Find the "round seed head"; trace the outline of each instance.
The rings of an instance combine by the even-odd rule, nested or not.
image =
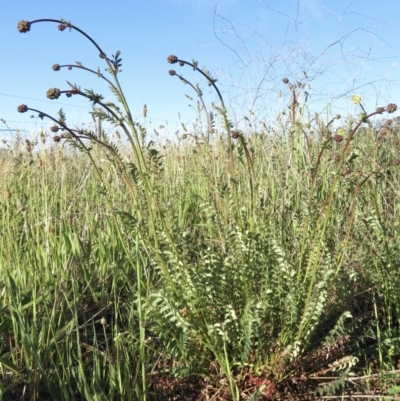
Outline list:
[[[59,24],[58,27],[59,32],[60,31],[64,31],[65,30],[67,26],[64,24]]]
[[[59,71],[60,69],[60,65],[58,64],[54,64],[52,67],[53,70],[55,71]]]
[[[397,105],[392,103],[388,105],[387,104],[386,110],[388,113],[392,113],[396,111],[397,109]]]
[[[169,75],[172,76],[176,75],[176,71],[174,70],[169,70]]]
[[[48,98],[52,100],[57,99],[59,98],[60,94],[60,90],[57,88],[52,88],[48,90],[46,95],[47,97]]]
[[[31,23],[28,21],[22,20],[18,23],[17,27],[19,32],[21,33],[25,33],[29,31],[30,31],[30,29]]]
[[[284,84],[288,84],[289,83],[289,79],[286,77],[282,79],[282,81]]]

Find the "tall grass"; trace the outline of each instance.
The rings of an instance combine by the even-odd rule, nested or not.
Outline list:
[[[93,116],[113,122],[124,134],[129,147],[116,146],[117,141],[103,133],[68,128],[62,110],[56,118],[22,104],[18,109],[21,113],[30,110],[53,120],[54,149],[37,143],[14,157],[2,156],[0,275],[4,286],[0,296],[0,363],[3,398],[82,400],[211,399],[268,399],[286,396],[321,394],[337,395],[369,379],[365,392],[377,387],[375,373],[393,370],[399,359],[399,297],[397,179],[399,160],[397,130],[389,119],[378,130],[372,122],[374,115],[397,111],[394,104],[360,116],[358,121],[347,120],[340,132],[334,132],[333,123],[316,116],[313,121],[305,121],[298,108],[295,85],[284,79],[292,96],[288,125],[251,136],[233,129],[226,106],[210,73],[172,55],[167,61],[197,69],[216,90],[220,103],[213,115],[202,105],[207,128],[202,137],[187,133],[186,139],[162,149],[150,142],[143,147],[144,128],[133,121],[118,80],[120,53],[109,59],[96,42],[65,20],[43,20],[19,23],[19,30],[26,33],[34,22],[49,21],[83,33],[98,49],[112,79],[107,80],[120,105],[104,102],[102,96],[73,85],[65,92],[55,88],[48,91],[48,97],[85,96],[93,103]],[[386,391],[393,390],[399,382],[386,375]],[[169,74],[189,81],[172,69]],[[81,64],[72,67],[94,72]],[[202,99],[200,88],[191,86]],[[365,377],[354,380],[354,375],[363,373]],[[54,71],[67,66],[54,65]]]

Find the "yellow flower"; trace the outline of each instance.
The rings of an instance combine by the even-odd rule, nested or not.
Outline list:
[[[360,104],[362,101],[362,99],[361,95],[356,94],[352,96],[352,103],[355,104]]]

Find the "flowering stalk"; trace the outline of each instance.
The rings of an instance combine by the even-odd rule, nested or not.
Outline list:
[[[135,167],[138,171],[144,188],[144,195],[146,204],[145,208],[147,212],[155,248],[159,250],[159,241],[156,224],[156,219],[158,219],[170,241],[169,241],[177,258],[179,259],[179,253],[171,236],[172,229],[168,227],[166,222],[153,186],[142,149],[136,122],[134,122],[133,118],[119,82],[118,75],[121,65],[120,52],[118,51],[110,59],[95,41],[83,31],[65,20],[45,19],[38,19],[30,22],[23,20],[18,23],[18,28],[19,32],[24,33],[30,31],[32,24],[40,22],[54,22],[59,24],[58,29],[63,32],[66,28],[75,30],[82,34],[96,47],[99,52],[99,57],[105,60],[108,67],[107,70],[112,76],[115,84],[111,84],[110,88],[123,106],[125,112],[123,115],[117,106],[109,102],[105,103],[102,102],[103,97],[91,91],[82,92],[79,88],[74,85],[70,85],[72,89],[69,91],[61,91],[57,88],[50,89],[47,93],[47,97],[51,99],[58,99],[61,94],[65,92],[68,97],[77,94],[86,97],[94,103],[100,105],[103,109],[94,109],[92,114],[111,121],[122,127],[130,144],[134,154],[136,163]],[[166,266],[167,264],[160,252],[156,252],[156,256],[167,279],[170,279],[170,275]],[[133,199],[137,199],[128,177],[128,172],[126,172],[126,180],[132,192]],[[141,221],[143,217],[140,207],[137,208],[138,218]],[[52,66],[55,71],[62,67],[56,64]],[[28,110],[27,106],[22,105],[20,112],[24,112],[24,109]],[[178,292],[174,283],[170,281],[171,287]],[[46,114],[39,112],[41,117],[46,116]],[[62,125],[60,121],[53,119],[52,120]],[[122,164],[123,172],[127,168]],[[86,69],[85,67],[78,65],[81,68]],[[77,140],[82,139],[77,137]]]
[[[330,217],[333,198],[339,178],[340,174],[335,174],[329,193],[320,212],[320,216],[324,218],[320,232],[320,236],[316,241],[316,249],[320,252],[319,244],[323,242]],[[338,163],[337,170],[339,172],[343,164],[345,157],[349,152],[350,144],[355,134],[366,119],[378,114],[382,114],[383,112],[392,113],[397,110],[397,105],[391,103],[385,107],[379,107],[373,112],[361,119],[352,130],[347,138]],[[326,142],[320,152],[314,172],[313,183],[313,190],[309,197],[308,206],[310,209],[314,194],[313,193],[315,187],[317,171],[320,163],[322,153],[329,141],[343,142],[343,137],[340,135],[335,135]],[[352,227],[355,215],[355,204],[357,196],[355,195],[351,207],[351,217],[348,225],[346,238],[342,248],[345,249],[350,237],[351,227]],[[303,229],[302,240],[302,244],[306,243],[305,239],[308,234],[310,220],[310,216],[307,216]],[[305,251],[305,245],[301,248],[297,276],[298,281],[300,281],[302,268],[301,264],[303,260],[303,256]],[[313,279],[309,287],[306,306],[311,298],[316,274],[312,274]],[[337,263],[335,275],[337,275],[343,262],[343,260],[345,253],[343,252]],[[365,180],[356,188],[356,194],[357,194]],[[299,340],[303,334],[302,327],[298,333]],[[308,263],[307,270],[312,268],[316,269],[316,266],[312,267],[309,261]],[[314,259],[319,261],[319,258]]]
[[[184,60],[179,59],[176,55],[171,55],[167,57],[168,63],[173,64],[178,63],[182,68],[185,64],[191,66],[193,70],[197,71],[203,75],[208,81],[208,85],[214,88],[219,98],[221,106],[218,110],[223,118],[225,128],[227,131],[229,158],[228,157],[227,175],[228,187],[232,190],[232,180],[234,176],[233,150],[232,135],[231,131],[232,125],[228,118],[227,110],[222,96],[216,84],[217,79],[212,78],[210,74],[206,69],[202,70],[198,68],[198,62],[193,59],[193,63],[188,62]],[[235,197],[237,209],[239,211],[237,194],[235,190],[234,198]],[[177,75],[174,70],[170,70],[170,75]],[[183,78],[182,81],[188,84],[188,81]],[[197,89],[195,89],[197,93],[199,93]]]

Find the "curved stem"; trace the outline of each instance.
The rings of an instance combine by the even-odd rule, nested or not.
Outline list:
[[[68,67],[79,68],[85,70],[94,74],[103,79],[116,91],[117,89],[113,83],[109,80],[102,74],[97,71],[91,69],[83,66],[84,65],[72,64],[67,64],[66,65],[62,65],[58,66],[61,68]]]
[[[77,31],[87,38],[99,51],[101,56],[106,56],[105,54],[98,44],[88,35],[83,31],[70,23],[64,20],[48,19],[39,19],[37,20],[31,21],[30,24],[38,23],[39,22],[53,22],[62,24],[71,29],[73,29]]]
[[[216,91],[224,110],[226,110],[226,108],[221,94],[218,88],[215,84],[215,80],[214,80],[205,73],[203,71],[193,64],[189,62],[183,60],[179,60],[178,58],[177,62],[180,62],[186,64],[190,66],[195,70],[196,70],[202,74],[214,88]]]

